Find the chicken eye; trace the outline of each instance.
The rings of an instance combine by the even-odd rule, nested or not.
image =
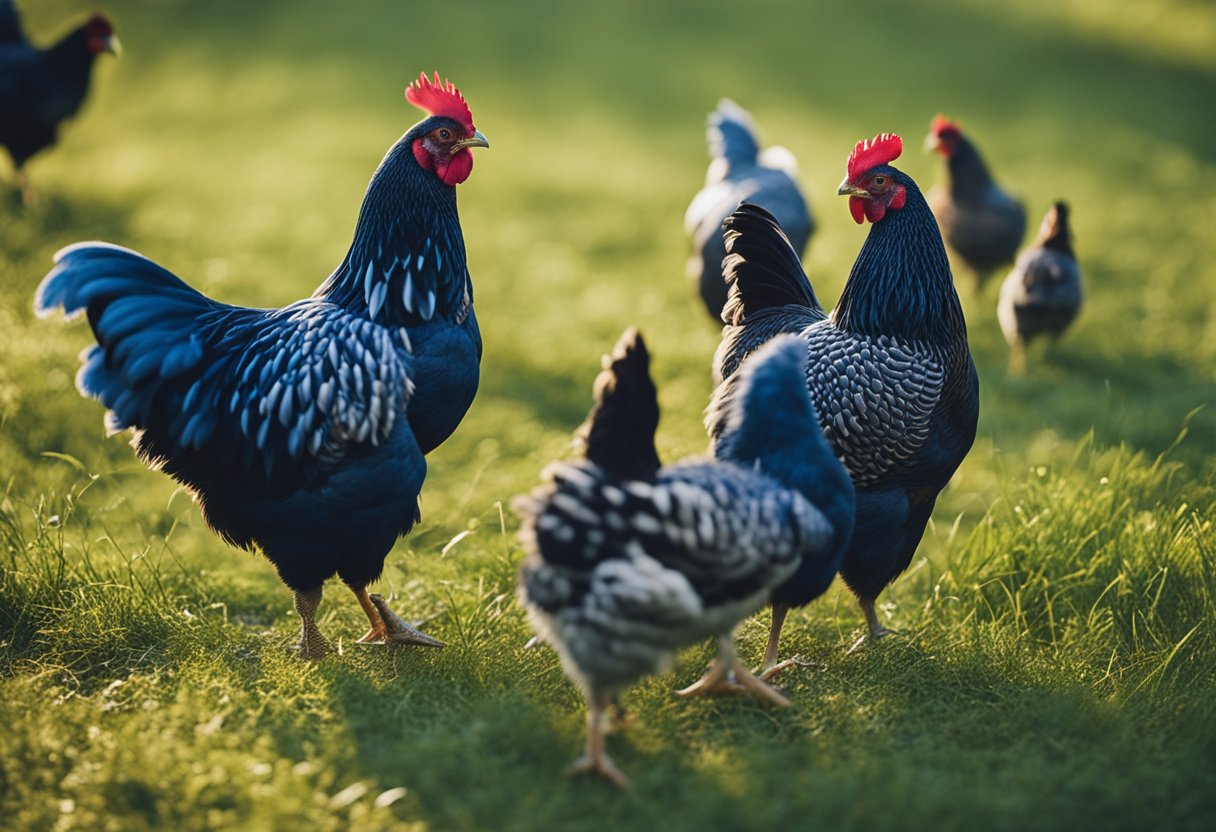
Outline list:
[[[873,178],[872,183],[875,187],[884,187],[887,183],[887,178],[883,175],[879,174]]]
[[[440,128],[437,132],[437,136],[440,140],[445,142],[450,141],[452,137],[452,133],[450,129],[446,128]]]

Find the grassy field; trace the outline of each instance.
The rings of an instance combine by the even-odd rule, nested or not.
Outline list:
[[[1205,0],[1022,2],[1013,10],[977,0],[564,4],[107,0],[127,54],[100,66],[89,105],[58,146],[29,169],[42,201],[25,212],[0,162],[0,824],[6,829],[853,829],[1211,829],[1216,822],[1216,241],[1215,11]],[[674,674],[647,681],[626,697],[634,724],[608,741],[635,792],[558,776],[582,743],[583,704],[549,652],[521,650],[528,630],[514,598],[515,520],[502,507],[567,450],[569,434],[586,412],[599,356],[628,324],[638,324],[653,346],[664,414],[659,449],[668,458],[704,450],[700,413],[710,391],[708,362],[718,337],[685,284],[682,211],[704,176],[703,116],[725,94],[753,110],[767,138],[795,151],[820,225],[807,265],[822,298],[835,299],[864,236],[834,192],[852,142],[882,130],[902,132],[909,150],[898,164],[926,187],[941,178],[940,162],[917,149],[934,112],[960,117],[1037,220],[1055,197],[1070,200],[1089,296],[1076,329],[1024,377],[1010,377],[994,314],[996,287],[963,293],[982,390],[980,437],[937,510],[914,565],[880,600],[899,636],[846,656],[863,620],[840,586],[787,624],[787,646],[816,664],[781,677],[796,707],[777,713],[745,700],[677,701],[671,689],[697,678],[710,645],[682,654]],[[486,350],[481,393],[458,433],[431,457],[420,530],[397,546],[377,587],[449,645],[445,651],[396,653],[349,643],[362,629],[358,605],[335,585],[322,608],[321,628],[345,641],[343,654],[309,666],[288,653],[297,628],[289,594],[263,559],[225,548],[169,479],[143,470],[123,440],[103,437],[101,407],[76,395],[72,380],[88,329],[33,318],[32,292],[58,246],[97,237],[142,250],[217,299],[277,307],[311,292],[344,253],[365,182],[387,146],[417,117],[400,90],[421,69],[438,68],[460,85],[491,144],[459,196]],[[26,2],[26,26],[43,42],[93,2]],[[759,658],[768,615],[761,613],[740,628],[742,655]]]

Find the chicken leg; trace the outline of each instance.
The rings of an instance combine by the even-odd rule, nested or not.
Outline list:
[[[318,660],[333,652],[333,648],[320,632],[316,624],[316,613],[322,598],[322,586],[313,590],[296,592],[294,598],[294,607],[301,620],[301,633],[297,648],[302,658],[312,661]]]
[[[719,638],[719,651],[705,675],[692,685],[677,691],[677,695],[684,697],[725,693],[738,694],[749,694],[771,704],[781,707],[786,707],[792,704],[788,699],[743,667],[736,657],[733,636],[727,635]]]
[[[793,665],[805,665],[809,663],[797,658],[793,658],[778,662],[780,634],[786,617],[791,607],[787,605],[774,602],[772,606],[772,619],[769,636],[764,655],[761,670],[756,677],[763,682],[768,682],[784,670]]]
[[[884,627],[879,621],[875,609],[875,603],[873,599],[859,599],[859,604],[865,616],[867,625],[868,635],[863,635],[848,649],[847,654],[851,654],[860,649],[867,640],[876,641],[895,632]]]
[[[616,766],[605,750],[605,729],[604,725],[605,697],[593,694],[588,701],[587,732],[585,752],[566,769],[567,776],[585,773],[596,774],[624,790],[632,789],[630,781]]]
[[[384,644],[412,645],[439,648],[444,647],[444,643],[421,632],[395,614],[388,606],[384,598],[377,594],[369,594],[365,587],[352,588],[371,625],[371,629],[356,642],[360,643],[368,643],[383,639]]]

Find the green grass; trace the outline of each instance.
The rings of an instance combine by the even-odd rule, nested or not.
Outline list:
[[[841,829],[1210,828],[1216,820],[1216,462],[1216,353],[1214,144],[1216,12],[1199,0],[1139,4],[1027,2],[1013,10],[971,0],[781,3],[449,4],[110,1],[127,54],[100,67],[89,106],[56,149],[30,166],[42,202],[23,212],[0,165],[0,732],[0,816],[6,829],[475,829],[690,828]],[[558,774],[580,747],[583,704],[550,653],[522,651],[528,630],[514,598],[515,522],[501,505],[533,484],[585,413],[599,356],[629,323],[651,340],[665,413],[658,444],[669,459],[705,448],[698,417],[710,390],[708,360],[718,338],[683,282],[682,210],[704,176],[703,117],[721,94],[752,108],[767,137],[797,154],[821,228],[807,263],[821,296],[834,299],[864,236],[832,194],[853,141],[885,129],[903,133],[909,150],[899,164],[926,187],[940,179],[939,162],[916,149],[935,111],[960,117],[1037,219],[1055,197],[1071,200],[1089,296],[1076,329],[1024,377],[1010,377],[994,317],[995,289],[963,293],[983,392],[979,440],[943,499],[913,567],[880,600],[901,636],[846,656],[862,618],[840,587],[790,619],[786,646],[817,663],[782,678],[796,707],[778,714],[746,701],[677,702],[671,689],[694,679],[711,652],[705,644],[626,696],[634,723],[609,746],[637,787],[631,795]],[[34,320],[31,293],[59,245],[95,236],[140,249],[213,296],[239,304],[280,305],[309,293],[344,253],[365,181],[387,145],[417,117],[399,98],[410,76],[436,66],[460,84],[491,143],[460,196],[486,350],[481,394],[459,432],[431,457],[420,530],[397,546],[377,587],[449,645],[445,651],[396,654],[349,644],[362,616],[347,592],[333,585],[322,608],[322,629],[345,642],[344,655],[308,666],[288,653],[296,625],[288,593],[262,559],[225,548],[166,477],[144,471],[122,440],[103,438],[100,407],[77,396],[71,383],[86,327]],[[27,25],[44,41],[84,2],[25,2]],[[766,627],[763,613],[740,628],[742,654],[758,657]]]

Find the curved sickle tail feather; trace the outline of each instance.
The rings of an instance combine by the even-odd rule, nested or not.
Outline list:
[[[800,258],[776,219],[765,209],[750,203],[743,203],[724,223],[727,256],[723,263],[724,277],[728,287],[728,300],[722,314],[724,323],[738,326],[744,323],[748,317],[765,309],[781,306],[799,306],[826,315],[802,266]]]

